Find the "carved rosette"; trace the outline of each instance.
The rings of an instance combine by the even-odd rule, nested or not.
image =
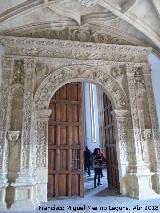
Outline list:
[[[31,144],[30,146],[31,140],[31,136],[30,138],[31,132],[32,113],[33,101],[33,81],[34,77],[33,76],[35,69],[36,65],[34,61],[35,60],[25,60],[24,63],[25,76],[24,87],[24,94],[23,113],[23,120],[22,135],[21,154],[21,167],[22,169],[29,168],[30,164],[30,158]]]

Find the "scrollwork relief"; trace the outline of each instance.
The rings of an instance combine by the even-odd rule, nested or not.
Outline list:
[[[35,70],[35,65],[36,67],[34,60],[25,60],[24,63],[25,74],[24,89],[24,93],[23,112],[23,117],[22,136],[22,143],[23,141],[22,148],[22,157],[21,155],[22,163],[22,168],[24,168],[29,167],[30,153],[30,134],[32,122],[32,113],[33,95],[33,74]]]
[[[34,90],[36,90],[41,81],[48,75],[50,74],[50,69],[48,65],[44,63],[38,63],[36,64],[35,73],[35,77],[34,75],[35,81]]]
[[[122,66],[116,66],[111,68],[111,75],[118,80],[123,78],[126,71],[126,66],[124,65],[120,65]]]
[[[46,146],[47,134],[46,136],[47,130],[46,132],[47,128],[47,124],[49,124],[45,121],[38,121],[37,124],[37,139],[36,156],[36,163],[37,167],[46,167]]]
[[[52,94],[55,89],[58,85],[62,84],[72,79],[78,78],[79,79],[95,81],[97,83],[104,84],[106,88],[112,95],[113,96],[117,106],[117,108],[122,108],[126,107],[127,103],[127,97],[125,93],[119,85],[115,81],[113,84],[113,79],[107,74],[103,71],[99,71],[96,67],[87,66],[83,65],[79,66],[75,65],[77,66],[70,66],[59,69],[50,75],[43,81],[35,95],[35,101],[36,107],[41,109],[43,108],[47,108],[49,107],[45,104],[48,103],[49,105],[49,101],[53,94]]]
[[[113,111],[114,116],[116,120],[117,125],[117,129],[119,138],[118,137],[120,149],[120,156],[121,160],[125,162],[129,161],[129,150],[128,152],[129,140],[128,129],[130,129],[130,120],[128,120],[127,115],[128,115],[128,111],[126,110],[117,110]]]
[[[13,77],[12,84],[22,84],[23,86],[24,82],[24,72],[23,61],[21,60],[15,60],[14,63],[13,73]]]

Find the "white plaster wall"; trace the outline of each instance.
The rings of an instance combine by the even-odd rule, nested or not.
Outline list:
[[[160,127],[160,59],[153,54],[150,54],[148,60],[149,58],[149,63],[151,64],[152,68],[152,80],[153,88],[155,99],[156,106],[158,117],[159,125]]]
[[[84,92],[85,98],[84,96],[85,104],[85,113],[86,131],[86,143],[88,147],[91,151],[95,150],[93,149],[99,147],[100,143],[99,138],[99,130],[98,113],[98,109],[97,98],[96,85],[93,85],[94,102],[95,116],[95,124],[96,138],[96,142],[93,142],[91,128],[91,119],[90,108],[89,91],[89,83],[84,83]]]

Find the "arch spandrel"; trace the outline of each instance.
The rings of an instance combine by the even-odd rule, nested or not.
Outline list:
[[[40,85],[37,90],[35,94],[34,99],[35,109],[47,109],[49,106],[50,101],[55,92],[66,83],[76,82],[80,82],[85,81],[93,83],[100,85],[104,90],[110,99],[112,103],[113,109],[127,109],[128,103],[128,99],[126,94],[120,85],[112,76],[107,73],[107,67],[100,67],[81,65],[70,65],[72,66],[68,66],[61,68],[57,69],[57,70],[46,77]]]

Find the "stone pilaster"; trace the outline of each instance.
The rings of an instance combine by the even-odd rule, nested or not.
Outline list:
[[[51,110],[47,109],[42,109],[44,110],[38,110],[35,112],[36,126],[36,133],[37,137],[36,146],[36,157],[35,161],[36,165],[36,176],[38,177],[38,181],[39,201],[42,202],[46,202],[47,200],[47,192],[48,174],[48,120],[51,113]]]
[[[31,128],[32,120],[33,98],[33,89],[34,85],[33,84],[35,67],[36,65],[33,60],[26,60],[28,59],[24,60],[24,77],[25,75],[24,84],[24,91],[23,112],[22,132],[21,141],[21,145],[20,166],[19,175],[15,183],[11,184],[15,189],[15,196],[13,205],[11,207],[12,210],[21,211],[21,207],[22,205],[24,210],[32,210],[36,208],[39,203],[38,204],[37,195],[37,182],[33,175],[32,162],[32,147]]]
[[[119,175],[120,185],[120,191],[122,195],[126,195],[128,193],[128,189],[127,184],[128,186],[128,173],[129,155],[129,144],[128,131],[130,124],[129,115],[130,117],[128,110],[114,110],[112,112],[115,123],[115,131],[117,144],[116,145],[117,154],[118,162]]]
[[[6,137],[9,126],[9,110],[10,112],[9,105],[9,93],[10,79],[10,75],[13,68],[13,59],[11,58],[3,57],[2,66],[2,79],[0,91],[0,208],[1,210],[5,210],[6,208],[6,188],[8,185],[8,181],[6,177],[7,176],[8,164],[8,142]]]
[[[9,186],[7,187],[6,196],[7,203],[8,207],[10,207],[14,201],[14,189],[11,185],[11,183],[15,182],[17,174],[17,170],[19,166],[17,159],[19,160],[19,156],[18,145],[20,141],[20,131],[8,131],[7,135],[8,143],[8,156],[9,154],[8,158],[9,162],[8,163],[8,180]]]
[[[143,148],[145,143],[147,143],[146,137],[144,137],[145,124],[144,117],[144,101],[146,97],[146,87],[143,76],[143,68],[141,67],[136,67],[136,65],[132,67],[128,67],[127,73],[128,85],[128,89],[130,100],[131,115],[132,119],[133,131],[131,131],[133,138],[131,150],[133,154],[132,155],[132,161],[130,162],[129,171],[129,194],[130,196],[135,198],[142,199],[157,198],[158,196],[154,191],[152,188],[151,178],[152,174],[149,165],[145,163],[143,156],[144,152]]]
[[[146,89],[148,103],[149,107],[149,111],[151,123],[152,133],[152,137],[149,144],[150,144],[150,153],[151,165],[151,169],[154,174],[152,177],[152,181],[153,187],[156,192],[160,194],[160,134],[159,129],[158,120],[155,103],[153,91],[151,75],[151,69],[149,65],[144,67],[145,71],[145,76],[144,74],[145,79]]]

